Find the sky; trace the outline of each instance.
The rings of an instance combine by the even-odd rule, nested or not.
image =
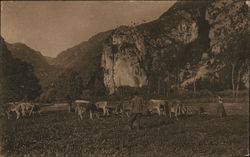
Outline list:
[[[18,42],[23,43],[32,48],[40,52],[44,55],[54,57],[63,51],[89,39],[92,36],[100,32],[106,31],[117,27],[121,25],[131,25],[135,22],[137,24],[151,21],[156,19],[175,3],[174,1],[141,1],[137,2],[131,1],[74,1],[73,2],[67,1],[18,1],[1,1],[2,4],[1,9],[1,35],[7,42],[12,43]]]

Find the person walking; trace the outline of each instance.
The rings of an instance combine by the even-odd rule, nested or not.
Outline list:
[[[218,103],[219,101],[217,108],[217,115],[221,118],[226,116],[226,112],[224,108],[223,102],[223,98],[220,96],[218,96]]]
[[[136,93],[135,91],[134,96],[131,101],[132,109],[132,114],[130,122],[130,128],[132,131],[134,123],[137,122],[137,129],[140,130],[141,128],[141,119],[144,108],[144,103],[145,105],[144,99],[140,96],[139,95],[137,91]]]

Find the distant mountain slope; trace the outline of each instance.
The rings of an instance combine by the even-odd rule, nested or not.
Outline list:
[[[54,57],[44,56],[45,59],[49,65],[53,65],[54,64],[54,60],[55,58]]]
[[[40,52],[33,49],[22,43],[16,43],[12,44],[8,43],[6,45],[11,52],[13,56],[14,57],[26,62],[32,65],[34,69],[34,72],[43,88],[47,86],[54,78],[57,73],[62,70],[62,69],[55,67],[57,66],[49,65],[48,63],[45,56],[43,56]]]
[[[37,51],[32,49],[26,45],[21,43],[16,43],[12,44],[8,43],[7,46],[10,51],[11,51],[13,56],[30,64],[33,65],[36,75],[40,78],[46,77],[49,66],[45,58],[41,53]]]
[[[35,75],[34,73],[33,66],[21,60],[14,57],[8,49],[4,40],[0,35],[0,103],[3,103],[11,101],[18,101],[22,99],[30,100],[34,99],[39,96],[40,92],[40,88],[39,81]]]
[[[111,31],[107,31],[107,32],[98,33],[98,34],[92,37],[87,41],[81,43],[73,47],[66,50],[61,53],[54,59],[53,64],[59,67],[73,69],[81,74],[86,84],[90,81],[91,77],[93,77],[97,71],[100,67],[101,61],[101,54],[103,47],[103,43],[106,38],[110,35]]]

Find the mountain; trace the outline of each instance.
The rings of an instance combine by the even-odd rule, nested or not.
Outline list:
[[[155,81],[160,82],[153,77],[161,75],[163,80],[175,68],[180,71],[180,70],[188,61],[196,65],[203,53],[209,46],[209,40],[208,35],[209,27],[207,21],[204,19],[207,3],[200,3],[178,2],[158,19],[154,21],[134,27],[121,27],[113,31],[106,48],[103,52],[104,59],[103,61],[104,65],[103,66],[105,70],[104,77],[105,84],[109,89],[111,94],[115,91],[117,87],[122,86],[140,87],[150,85],[148,84],[157,85]],[[174,62],[179,64],[174,65]]]
[[[209,76],[209,80],[216,77],[218,84],[223,83],[222,79],[217,77],[227,76],[234,81],[234,77],[230,76],[227,70],[231,63],[226,63],[219,54],[228,55],[223,53],[228,46],[226,42],[232,34],[236,34],[243,30],[248,29],[248,7],[245,1],[225,0],[220,0],[216,1],[178,1],[168,10],[157,19],[153,21],[136,26],[122,26],[110,31],[97,34],[88,40],[59,54],[54,61],[54,64],[61,67],[74,69],[80,73],[84,79],[86,84],[96,82],[95,78],[103,83],[111,95],[123,87],[147,88],[148,93],[161,93],[166,90],[173,89],[185,88],[191,85],[195,89],[197,84],[197,88],[212,88],[204,85],[213,83],[211,82],[202,82]],[[240,74],[247,73],[245,69]],[[219,87],[214,84],[214,88]],[[226,83],[230,85],[227,79]]]
[[[32,100],[38,97],[40,93],[41,88],[38,80],[34,73],[33,66],[29,64],[28,63],[14,57],[7,47],[6,43],[2,37],[0,37],[1,41],[0,46],[0,96],[0,102],[3,103],[11,101],[18,101],[22,99],[28,100]]]
[[[26,45],[21,43],[16,43],[12,44],[8,43],[7,46],[7,48],[11,51],[13,56],[32,65],[33,66],[35,70],[35,74],[40,78],[46,77],[49,67],[48,63],[43,55],[39,52],[35,50],[34,50]]]
[[[53,58],[49,58],[50,64],[49,64],[47,60],[48,60],[48,57],[43,56],[41,53],[41,52],[35,50],[22,43],[16,43],[10,44],[12,43],[6,43],[7,47],[11,52],[13,56],[14,57],[28,63],[29,64],[33,66],[35,75],[39,79],[40,83],[43,88],[47,87],[51,81],[53,81],[58,72],[60,72],[64,70],[53,65],[50,65],[53,60]]]
[[[152,89],[158,90],[159,93],[163,84],[167,82],[173,86],[186,86],[203,77],[209,72],[208,65],[212,63],[214,58],[208,57],[219,53],[224,45],[222,42],[232,33],[247,28],[247,20],[248,7],[244,1],[225,1],[206,2],[177,2],[157,20],[134,27],[121,27],[114,30],[108,40],[103,51],[103,60],[102,60],[104,71],[104,82],[110,93],[114,93],[118,87],[123,86],[138,87],[147,86]],[[189,71],[195,71],[196,74],[192,76],[184,76]],[[187,66],[191,67],[188,71]]]
[[[49,65],[53,65],[54,63],[54,59],[56,58],[53,57],[45,56],[44,55],[45,59]]]
[[[81,43],[73,47],[66,50],[61,53],[54,59],[53,64],[59,67],[68,69],[72,69],[80,73],[84,81],[84,84],[86,87],[90,80],[93,80],[93,77],[95,77],[95,74],[100,70],[101,58],[101,54],[103,47],[103,43],[104,41],[111,32],[112,31],[105,31],[107,32],[103,32],[99,33],[91,38],[87,41]]]

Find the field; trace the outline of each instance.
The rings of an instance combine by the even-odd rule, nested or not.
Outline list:
[[[43,112],[41,116],[29,117],[23,118],[17,121],[13,118],[9,120],[2,118],[0,122],[1,126],[0,130],[2,155],[7,156],[46,156],[57,157],[66,156],[70,157],[81,156],[95,156],[99,157],[106,156],[121,156],[162,157],[160,156],[178,157],[225,156],[243,156],[249,154],[249,145],[248,141],[249,137],[249,119],[247,115],[230,115],[224,118],[219,118],[213,115],[197,115],[185,117],[181,120],[172,120],[167,117],[154,115],[152,116],[144,116],[142,122],[143,126],[142,130],[130,130],[128,127],[128,119],[119,117],[114,115],[110,117],[102,117],[98,119],[91,120],[87,119],[80,121],[77,117],[75,113],[70,113],[63,111],[49,111]]]

